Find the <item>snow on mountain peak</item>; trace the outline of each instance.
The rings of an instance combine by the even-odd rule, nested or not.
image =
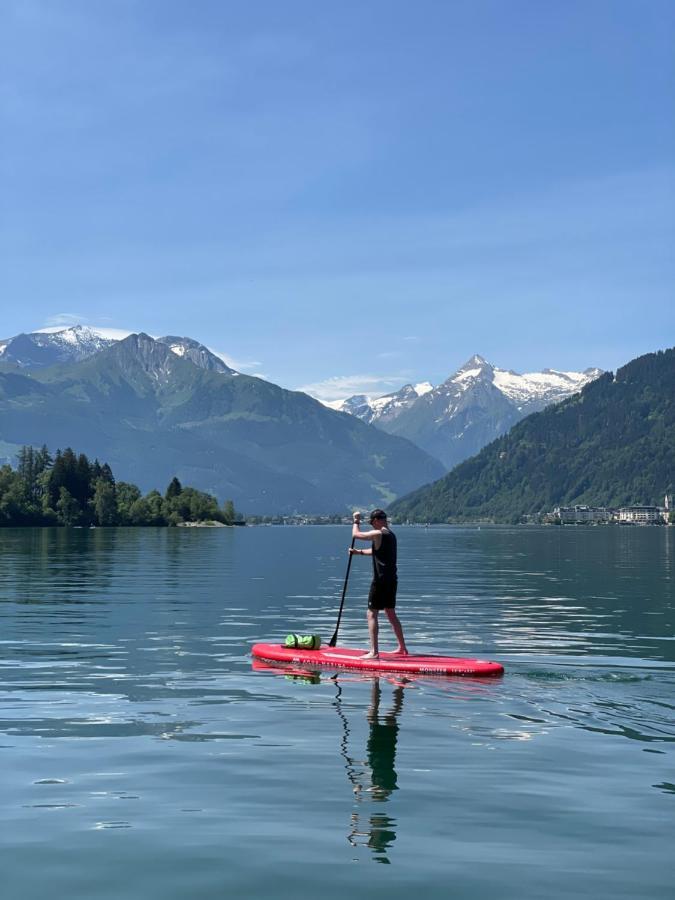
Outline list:
[[[65,342],[75,344],[84,341],[91,341],[98,338],[103,340],[112,342],[122,340],[132,334],[132,331],[110,328],[101,328],[77,324],[70,326],[52,326],[38,329],[32,334],[46,334],[56,336]]]
[[[324,404],[334,409],[354,415],[369,424],[390,421],[397,417],[402,411],[408,408],[419,398],[433,389],[433,385],[427,381],[416,384],[407,384],[396,391],[379,397],[373,397],[363,394],[354,395],[344,400]]]
[[[415,407],[413,418],[416,428],[423,419],[437,429],[441,429],[457,415],[465,415],[468,409],[484,410],[495,407],[499,421],[505,416],[505,400],[517,418],[542,409],[549,404],[558,402],[581,390],[584,386],[602,374],[602,369],[590,368],[582,372],[564,372],[550,369],[522,375],[514,371],[498,368],[476,353],[444,382],[435,388],[428,382],[406,385],[397,392],[373,399],[361,394],[334,406],[386,430],[395,428],[397,433],[407,436],[401,423],[408,422],[408,409]]]
[[[463,371],[476,369],[481,370],[488,369],[488,370],[492,369],[492,365],[484,358],[477,354],[475,354],[459,368],[458,373]]]
[[[417,384],[413,385],[413,387],[418,397],[422,396],[431,391],[432,391],[434,386],[428,381],[424,381]]]
[[[460,384],[465,390],[469,383],[478,378],[490,377],[495,368],[480,355],[474,354],[471,358],[464,363],[459,369],[444,382],[444,385],[448,386]]]
[[[484,371],[480,368],[475,368],[473,369],[464,369],[454,376],[453,375],[452,381],[463,381],[473,379],[477,377]]]
[[[87,358],[137,333],[127,330],[112,328],[102,328],[79,324],[44,327],[30,333],[24,333],[0,342],[0,357],[24,369],[41,368],[60,363],[76,362]],[[175,355],[189,360],[200,368],[229,375],[237,374],[221,357],[194,339],[171,336],[161,338],[146,335],[147,339],[166,344]]]
[[[579,391],[588,383],[598,377],[601,371],[597,369],[588,369],[584,372],[562,372],[551,369],[545,369],[541,372],[519,374],[515,372],[495,368],[493,382],[498,389],[520,409],[534,405],[547,405]]]
[[[77,325],[66,327],[61,326],[42,329],[36,332],[19,334],[2,342],[2,358],[10,363],[24,369],[41,368],[57,364],[82,360],[114,343],[113,339],[105,336],[86,326]]]

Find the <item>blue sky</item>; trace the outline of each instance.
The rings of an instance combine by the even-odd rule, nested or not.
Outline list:
[[[434,0],[324,3],[145,0],[5,0],[0,11],[0,160],[2,287],[0,338],[63,321],[191,336],[226,354],[239,369],[331,399],[361,390],[381,394],[410,380],[440,382],[475,352],[517,371],[616,367],[644,352],[675,345],[675,115],[675,4],[669,0]]]

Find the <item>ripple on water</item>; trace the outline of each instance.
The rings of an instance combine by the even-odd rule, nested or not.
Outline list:
[[[673,780],[675,668],[673,629],[672,562],[665,561],[664,535],[524,529],[401,529],[400,613],[415,650],[498,659],[506,663],[506,677],[487,683],[472,679],[404,679],[252,672],[249,651],[252,642],[300,630],[331,635],[344,579],[343,531],[329,529],[253,529],[207,535],[97,529],[93,535],[0,533],[1,633],[0,733],[5,733],[2,788],[9,847],[3,872],[18,897],[32,877],[32,898],[49,894],[85,900],[104,877],[110,896],[125,896],[132,881],[146,900],[177,896],[294,896],[305,888],[287,871],[331,871],[330,900],[347,894],[405,896],[413,884],[423,884],[430,900],[447,896],[449,882],[457,896],[563,900],[567,896],[670,896]],[[340,643],[363,647],[369,571],[353,565],[340,633]],[[133,829],[134,836],[96,839],[91,833]],[[381,639],[392,640],[384,622]]]

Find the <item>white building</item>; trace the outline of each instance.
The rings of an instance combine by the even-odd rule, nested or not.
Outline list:
[[[654,524],[664,522],[664,510],[656,506],[631,506],[618,509],[618,520],[622,523],[645,524]]]

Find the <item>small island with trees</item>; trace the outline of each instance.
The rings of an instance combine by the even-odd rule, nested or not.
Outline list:
[[[0,526],[64,526],[68,527],[218,525],[232,525],[239,521],[232,500],[227,500],[221,507],[214,496],[190,487],[183,487],[175,476],[162,496],[156,489],[144,495],[136,485],[115,479],[110,466],[97,460],[91,462],[84,453],[77,454],[70,448],[57,451],[53,458],[46,445],[38,450],[31,446],[24,446],[19,453],[16,470],[7,464],[0,467]]]

